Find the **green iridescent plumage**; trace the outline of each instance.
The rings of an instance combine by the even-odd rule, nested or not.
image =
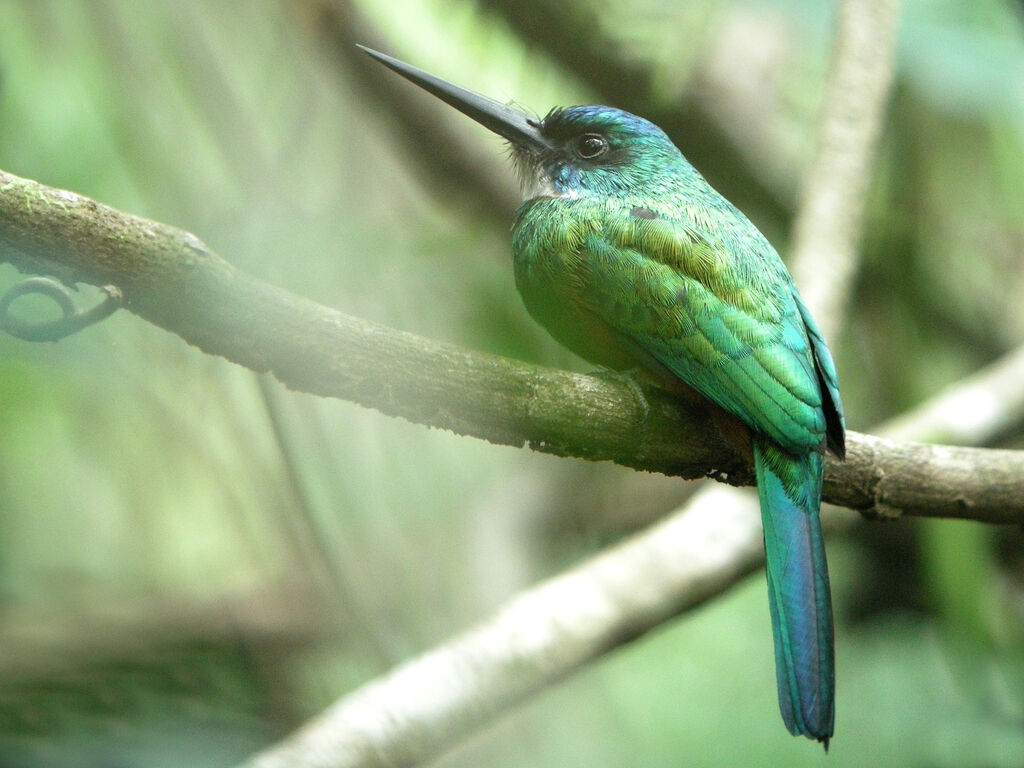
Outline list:
[[[588,360],[616,369],[642,368],[673,387],[698,392],[733,438],[742,432],[741,447],[749,451],[755,467],[762,511],[780,707],[788,730],[829,744],[834,724],[834,669],[831,603],[819,511],[825,448],[844,455],[844,425],[835,369],[829,350],[776,252],[745,216],[712,189],[659,128],[632,114],[600,105],[556,109],[541,121],[383,55],[368,52],[393,69],[510,140],[525,192],[512,232],[516,284],[531,315],[566,346]]]
[[[807,452],[820,446],[826,426],[813,352],[792,283],[771,247],[748,222],[753,234],[744,237],[734,234],[746,220],[723,199],[715,209],[686,202],[687,194],[651,196],[633,191],[621,194],[528,200],[520,209],[513,232],[516,282],[529,311],[564,344],[588,360],[614,367],[623,367],[622,348],[609,346],[594,325],[604,325],[630,342],[631,367],[640,362],[660,374],[667,371],[792,452]],[[716,216],[730,226],[717,231],[709,220]]]

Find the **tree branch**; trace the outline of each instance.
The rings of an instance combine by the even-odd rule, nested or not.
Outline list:
[[[279,654],[308,646],[326,634],[324,617],[330,614],[313,584],[299,582],[264,585],[258,590],[231,592],[211,602],[165,596],[107,596],[101,605],[89,607],[61,604],[57,607],[6,608],[0,639],[4,654],[0,662],[0,712],[14,689],[46,685],[80,686],[93,669],[99,674],[115,666],[130,667],[150,664],[191,646],[238,645],[271,650]]]
[[[314,394],[341,398],[416,422],[507,445],[524,446],[560,455],[611,460],[641,469],[693,478],[704,475],[712,465],[743,477],[744,463],[726,446],[701,412],[678,405],[667,393],[649,389],[650,418],[642,424],[643,409],[628,383],[553,370],[459,348],[343,314],[237,271],[192,234],[170,226],[127,214],[68,191],[55,189],[0,171],[0,258],[26,271],[54,275],[69,284],[117,285],[127,309],[209,353],[217,354],[260,373],[269,371],[290,388]]]
[[[703,495],[704,506],[674,515],[556,577],[519,594],[486,621],[349,694],[285,740],[247,762],[244,768],[395,768],[425,762],[510,707],[535,694],[616,647],[635,639],[662,622],[715,596],[763,562],[758,506],[719,505],[713,493]]]
[[[922,440],[930,442],[945,442],[963,445],[980,445],[996,436],[1004,435],[1024,421],[1024,387],[1020,386],[1024,378],[1024,346],[1020,346],[985,368],[962,380],[951,385],[919,406],[888,421],[878,429],[879,433],[892,440]]]
[[[507,445],[529,447],[558,455],[612,461],[638,469],[693,478],[711,473],[736,485],[753,481],[749,466],[722,440],[702,409],[681,404],[664,390],[644,389],[650,410],[647,420],[630,384],[612,379],[574,374],[465,350],[342,314],[258,280],[233,268],[193,235],[173,227],[127,214],[68,191],[55,189],[0,171],[0,254],[21,269],[56,275],[66,282],[116,285],[127,309],[203,349],[260,372],[269,371],[292,389],[349,400],[394,416]],[[850,434],[848,461],[828,464],[825,492],[829,502],[862,510],[970,518],[998,522],[1024,521],[1024,453],[892,443],[879,438]],[[953,491],[948,479],[960,481]]]
[[[859,259],[858,253],[868,189],[892,80],[898,0],[847,0],[840,4],[835,46],[818,133],[816,153],[805,182],[795,223],[790,266],[795,280],[827,339],[837,335]]]

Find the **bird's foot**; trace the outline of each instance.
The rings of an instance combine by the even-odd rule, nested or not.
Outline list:
[[[635,368],[621,371],[604,368],[589,372],[589,375],[620,382],[625,384],[629,387],[641,409],[641,424],[646,424],[650,415],[650,405],[636,379],[639,369]]]

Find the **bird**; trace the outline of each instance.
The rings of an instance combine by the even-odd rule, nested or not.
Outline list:
[[[763,524],[768,592],[780,711],[788,732],[821,742],[826,750],[834,733],[835,699],[834,629],[826,554],[819,513],[826,451],[845,459],[845,423],[835,363],[822,334],[776,250],[746,216],[712,187],[663,131],[645,118],[601,104],[554,108],[541,119],[379,52],[359,45],[366,54],[505,139],[521,182],[524,200],[513,218],[512,247],[515,283],[529,314],[564,346],[586,360],[613,371],[642,371],[681,398],[702,402],[726,439],[753,463]]]

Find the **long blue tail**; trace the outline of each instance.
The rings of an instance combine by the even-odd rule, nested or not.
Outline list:
[[[827,750],[834,726],[834,646],[831,601],[825,551],[819,516],[824,460],[818,452],[795,457],[763,439],[756,436],[752,441],[763,523],[769,600],[773,629],[779,701],[782,717],[790,732],[823,742]]]

